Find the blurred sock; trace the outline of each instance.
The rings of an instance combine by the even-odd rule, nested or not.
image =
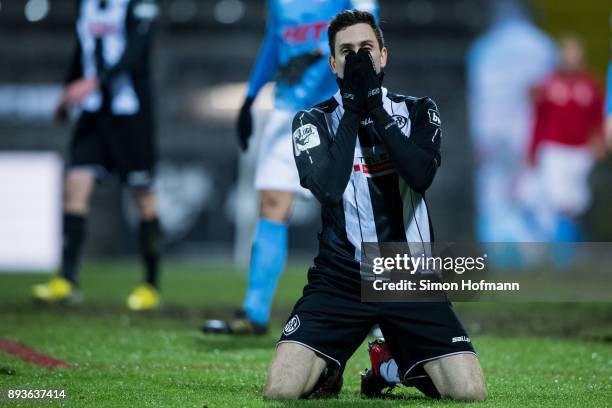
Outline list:
[[[580,226],[578,222],[574,218],[563,215],[559,215],[557,222],[557,227],[555,233],[555,242],[581,242],[583,238]]]
[[[141,254],[145,269],[145,278],[146,282],[156,288],[159,288],[159,271],[161,236],[161,231],[158,219],[154,218],[153,220],[141,220],[139,232],[139,243]]]
[[[85,216],[72,214],[64,213],[63,218],[63,246],[62,261],[61,276],[78,286],[78,270],[82,249],[83,242],[85,237],[86,220]]]
[[[553,259],[557,270],[564,272],[568,271],[574,265],[576,258],[576,247],[570,243],[584,241],[579,223],[574,218],[564,215],[560,215],[558,218],[555,233],[555,241],[557,244],[553,246]]]
[[[267,324],[270,315],[270,311],[277,282],[285,266],[287,255],[287,245],[288,228],[285,223],[279,223],[261,218],[257,225],[252,247],[248,287],[243,307],[249,319],[258,324]]]

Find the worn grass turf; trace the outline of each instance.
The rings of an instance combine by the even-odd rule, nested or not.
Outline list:
[[[396,389],[389,398],[382,400],[364,400],[359,395],[359,372],[368,365],[365,344],[350,361],[345,374],[345,385],[339,399],[324,401],[304,401],[292,403],[263,402],[262,388],[280,327],[305,282],[304,266],[292,266],[282,279],[274,309],[275,319],[270,336],[234,338],[224,336],[203,336],[197,328],[204,317],[227,316],[240,301],[245,287],[244,275],[226,267],[166,264],[163,284],[165,305],[160,311],[142,314],[129,313],[123,308],[124,297],[139,280],[139,266],[129,263],[88,263],[83,274],[81,283],[88,300],[78,308],[44,308],[32,305],[29,299],[30,285],[41,280],[40,275],[0,274],[0,338],[20,341],[37,350],[73,364],[71,369],[47,369],[32,365],[0,351],[0,389],[5,396],[8,389],[66,389],[69,397],[60,404],[67,406],[117,407],[164,407],[337,406],[341,407],[414,406],[470,406],[465,404],[427,400],[414,390],[406,388]],[[464,304],[456,306],[470,330],[485,372],[490,399],[481,407],[576,407],[609,407],[612,400],[612,359],[611,330],[612,308],[608,305],[501,305]],[[8,401],[2,396],[0,406],[56,406],[61,402]]]

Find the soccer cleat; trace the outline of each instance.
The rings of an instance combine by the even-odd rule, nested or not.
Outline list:
[[[32,293],[34,300],[45,303],[56,303],[67,304],[71,305],[83,302],[83,295],[74,284],[64,278],[59,276],[54,276],[49,282],[33,286]]]
[[[245,312],[241,310],[235,312],[234,318],[226,320],[217,320],[213,319],[205,321],[201,329],[206,334],[223,334],[246,335],[263,335],[267,334],[268,326],[255,323],[248,319]]]
[[[340,368],[334,367],[326,367],[323,372],[318,383],[315,387],[313,391],[308,397],[318,399],[334,398],[338,396],[343,386],[343,375],[344,367]]]
[[[160,303],[160,297],[159,293],[156,288],[155,288],[149,284],[142,284],[135,289],[128,297],[126,302],[129,309],[135,311],[143,311],[150,310],[154,309],[158,307]]]
[[[380,370],[381,364],[393,358],[384,340],[382,339],[378,339],[368,343],[368,352],[371,364],[371,369],[366,369],[361,375],[361,393],[365,396],[370,398],[381,397],[384,390],[388,388],[388,392],[396,385],[388,382],[381,376]]]

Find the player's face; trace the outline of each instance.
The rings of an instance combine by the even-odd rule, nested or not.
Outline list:
[[[332,70],[339,78],[343,78],[345,58],[349,51],[357,52],[360,48],[364,48],[370,52],[374,61],[377,74],[386,66],[387,60],[387,48],[380,48],[373,29],[367,23],[360,23],[348,27],[340,31],[336,35],[334,49],[334,55],[329,57],[329,63]]]

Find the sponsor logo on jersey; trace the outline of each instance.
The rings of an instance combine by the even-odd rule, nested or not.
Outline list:
[[[293,134],[293,138],[295,153],[296,156],[299,156],[301,152],[320,145],[320,138],[316,126],[309,124],[305,124],[296,129]]]
[[[282,38],[286,43],[294,44],[303,43],[309,41],[317,41],[321,39],[326,30],[329,23],[325,21],[286,27],[282,34]]]
[[[392,117],[395,121],[398,127],[399,128],[401,129],[405,127],[408,121],[406,117],[399,115],[393,115]]]
[[[92,34],[99,37],[112,34],[116,34],[120,32],[120,28],[118,25],[114,25],[111,23],[98,22],[94,21],[89,23],[89,29]]]
[[[298,316],[294,315],[286,324],[283,330],[283,335],[288,336],[297,331],[300,326],[300,321]]]
[[[453,337],[452,339],[452,343],[461,342],[466,342],[470,343],[471,341],[471,339],[469,337],[465,336],[459,336],[457,337]]]
[[[375,88],[370,90],[369,89],[367,96],[370,97],[380,94],[381,91],[380,88]]]
[[[437,126],[441,126],[441,121],[440,116],[437,110],[433,109],[429,109],[428,112],[429,119],[430,123]]]
[[[358,157],[356,162],[354,162],[353,169],[356,173],[361,172],[366,177],[370,178],[382,176],[395,173],[396,169],[388,154],[384,151],[379,153],[373,154],[373,151],[378,150],[383,150],[381,146],[378,146],[372,149],[363,149],[364,156]]]

